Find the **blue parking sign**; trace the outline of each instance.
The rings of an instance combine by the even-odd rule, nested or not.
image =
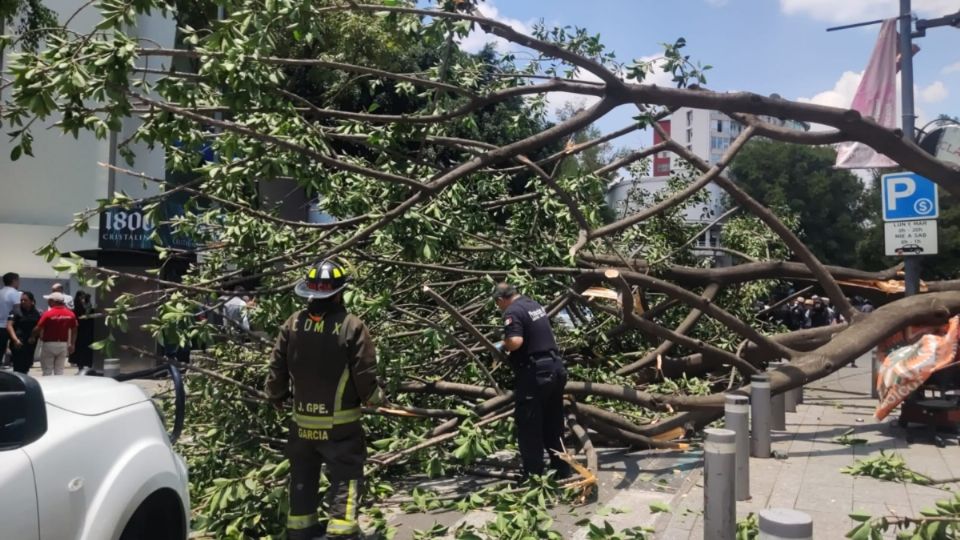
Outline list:
[[[897,221],[934,219],[938,217],[939,210],[937,184],[915,173],[904,172],[887,174],[882,176],[882,209],[884,221]]]

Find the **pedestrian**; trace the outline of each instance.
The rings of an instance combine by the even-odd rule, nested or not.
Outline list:
[[[863,313],[872,313],[875,309],[875,308],[868,298],[864,300],[860,307],[860,311]]]
[[[60,283],[54,283],[51,288],[51,292],[58,292],[62,294],[64,298],[64,305],[69,309],[73,310],[75,306],[74,305],[74,297],[66,293],[62,284]]]
[[[281,327],[274,349],[266,385],[267,398],[279,408],[290,395],[292,381],[293,421],[290,427],[286,452],[290,462],[290,484],[287,538],[291,540],[313,539],[324,534],[331,539],[351,540],[360,538],[357,510],[366,458],[366,447],[361,418],[361,404],[377,405],[383,401],[377,379],[376,351],[366,326],[357,316],[347,313],[342,300],[349,279],[344,267],[328,259],[310,268],[306,278],[295,287],[295,294],[308,300],[307,307],[294,313]],[[318,519],[318,484],[323,463],[330,485],[325,496],[330,516],[324,530]]]
[[[11,314],[17,311],[21,300],[21,296],[18,290],[19,286],[20,276],[16,273],[10,272],[2,275],[3,286],[0,290],[0,321],[7,321]],[[6,364],[6,354],[8,347],[9,337],[7,332],[0,332],[0,364]]]
[[[805,328],[817,328],[829,325],[830,323],[830,314],[826,308],[821,298],[815,296],[812,298],[807,300],[806,324]]]
[[[840,323],[838,318],[839,314],[838,310],[834,308],[831,304],[831,300],[827,297],[822,297],[820,300],[824,307],[827,312],[828,323],[826,324],[830,325]]]
[[[558,456],[564,452],[562,439],[564,431],[563,393],[568,377],[546,311],[540,304],[528,297],[520,295],[512,284],[500,283],[494,287],[493,297],[498,309],[503,312],[504,340],[497,347],[509,352],[509,361],[514,372],[515,422],[524,476],[545,474],[543,455],[545,448],[549,453],[550,465],[560,479],[570,475],[569,465]]]
[[[18,372],[26,374],[33,365],[36,345],[36,341],[32,335],[41,315],[37,309],[34,295],[30,292],[21,292],[21,299],[18,310],[11,312],[6,328],[9,339],[12,356],[13,369]]]
[[[799,330],[805,328],[807,306],[806,305],[806,300],[801,296],[796,299],[791,307],[789,317],[789,328],[792,330]]]
[[[78,322],[76,344],[74,352],[70,356],[69,361],[77,367],[79,375],[85,368],[92,368],[93,364],[93,351],[91,346],[94,341],[94,319],[87,317],[93,313],[93,308],[91,305],[91,298],[89,294],[82,290],[77,293],[75,298],[73,311],[77,318]]]
[[[77,319],[73,312],[65,306],[65,300],[63,294],[59,292],[53,292],[43,297],[48,301],[50,308],[42,314],[32,333],[33,340],[42,339],[40,359],[43,376],[54,375],[62,375],[66,361],[69,355],[73,353],[77,336]]]
[[[228,323],[228,329],[237,332],[239,329],[246,333],[250,331],[250,327],[248,311],[248,304],[243,295],[244,290],[238,287],[230,298],[225,302],[223,310],[224,312],[224,319],[232,322]]]

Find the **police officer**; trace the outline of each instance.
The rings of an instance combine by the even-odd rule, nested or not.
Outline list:
[[[356,316],[347,313],[342,303],[342,294],[348,283],[347,270],[335,262],[327,260],[309,269],[307,276],[295,289],[297,295],[309,300],[307,308],[294,313],[282,326],[274,348],[266,388],[269,399],[279,406],[292,393],[294,409],[287,447],[291,477],[289,511],[287,529],[290,540],[312,539],[324,533],[318,519],[318,488],[321,465],[326,463],[326,473],[331,483],[326,495],[330,516],[325,532],[330,539],[360,539],[357,511],[366,454],[366,449],[361,421],[361,403],[376,405],[383,400],[377,383],[375,349],[365,324]]]
[[[563,451],[562,439],[564,430],[562,394],[567,380],[567,376],[546,311],[539,303],[525,296],[520,296],[513,285],[501,283],[494,288],[493,296],[498,308],[503,312],[504,340],[497,346],[510,352],[509,361],[515,373],[515,420],[518,433],[518,443],[525,476],[544,474],[543,454],[545,447],[549,452],[551,468],[557,471],[557,476],[561,479],[570,475],[570,467],[554,453]]]

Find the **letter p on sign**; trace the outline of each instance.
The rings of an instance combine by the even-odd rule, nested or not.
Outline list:
[[[916,184],[912,179],[904,178],[896,178],[890,180],[888,184],[888,190],[886,194],[888,198],[887,206],[890,210],[896,212],[898,205],[898,200],[912,196],[916,191]]]

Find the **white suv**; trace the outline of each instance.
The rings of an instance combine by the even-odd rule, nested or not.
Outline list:
[[[23,540],[181,540],[188,538],[189,510],[186,463],[173,450],[157,408],[137,385],[99,376],[64,376],[36,379],[16,373],[0,371],[0,532],[2,538]],[[182,425],[183,393],[178,371],[171,369],[177,391],[176,433]]]

